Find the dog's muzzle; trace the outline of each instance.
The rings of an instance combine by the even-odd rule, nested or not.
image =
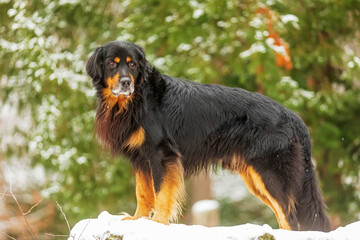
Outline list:
[[[123,95],[128,98],[134,91],[134,87],[133,83],[129,77],[124,77],[120,78],[119,82],[112,87],[111,86],[111,90],[112,94],[116,97],[120,97],[118,96]]]

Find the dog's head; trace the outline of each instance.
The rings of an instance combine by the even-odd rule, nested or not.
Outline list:
[[[114,106],[116,102],[121,102],[131,98],[134,93],[136,85],[142,83],[145,78],[146,61],[143,49],[134,43],[122,41],[114,41],[108,43],[103,46],[97,48],[92,56],[88,60],[86,68],[88,74],[93,79],[93,83],[96,89],[104,101],[107,102],[108,107]]]

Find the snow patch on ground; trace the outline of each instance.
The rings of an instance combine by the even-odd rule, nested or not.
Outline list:
[[[219,203],[215,200],[203,200],[196,202],[192,207],[192,212],[195,213],[201,213],[208,212],[213,210],[217,210],[219,207]]]
[[[204,226],[194,225],[175,224],[165,225],[146,219],[139,219],[135,221],[121,221],[124,216],[112,215],[105,211],[100,214],[97,219],[89,219],[83,220],[76,224],[71,231],[70,236],[67,240],[83,240],[92,239],[103,240],[107,239],[122,240],[166,240],[170,239],[175,240],[189,240],[194,239],[198,240],[202,239],[211,240],[258,240],[256,239],[294,240],[358,240],[360,235],[360,221],[348,225],[328,233],[314,231],[296,232],[278,229],[273,229],[267,225],[262,226],[251,224],[247,224],[229,227],[213,227],[209,228]]]

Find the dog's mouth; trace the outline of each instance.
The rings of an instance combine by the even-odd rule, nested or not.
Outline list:
[[[128,88],[130,89],[125,89],[125,90],[117,88],[115,89],[111,89],[111,93],[112,93],[114,97],[118,97],[122,95],[127,98],[129,98],[134,91],[133,87]]]
[[[111,87],[111,94],[112,92],[113,96],[118,97],[121,95],[122,95],[127,98],[129,98],[134,91],[134,85],[130,78],[126,77],[122,77],[119,82],[115,85]]]

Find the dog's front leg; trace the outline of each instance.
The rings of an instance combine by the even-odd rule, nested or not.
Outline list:
[[[185,197],[184,176],[184,170],[179,157],[171,161],[163,163],[164,171],[159,187],[155,187],[156,191],[155,198],[155,207],[154,214],[152,220],[165,224],[167,224],[171,221],[176,221],[179,214]],[[155,182],[156,185],[160,183]]]
[[[134,216],[128,216],[123,219],[124,220],[135,220],[141,217],[149,217],[152,209],[154,208],[155,204],[155,195],[153,183],[153,181],[150,171],[149,173],[145,173],[139,170],[137,170],[136,175],[136,188],[137,208]]]

